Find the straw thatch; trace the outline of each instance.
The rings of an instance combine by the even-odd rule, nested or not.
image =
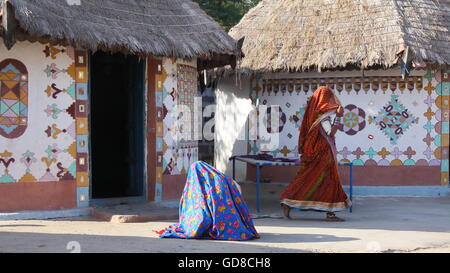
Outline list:
[[[450,0],[262,0],[259,4],[248,12],[237,25],[230,30],[229,34],[236,39],[245,38],[242,50],[245,56],[240,66],[245,69],[268,71],[295,71],[358,68],[386,68],[397,64],[396,54],[408,51],[409,60],[415,65],[427,63],[438,65],[450,65]]]
[[[95,51],[99,49],[116,52],[117,51],[140,55],[166,56],[178,58],[193,58],[197,57],[208,58],[220,54],[236,54],[236,42],[212,19],[195,3],[189,0],[1,0],[3,32],[2,36],[13,43],[17,40],[35,40],[63,44],[69,44],[77,47]],[[13,13],[16,23],[7,18],[7,10]],[[15,33],[10,33],[13,28]]]

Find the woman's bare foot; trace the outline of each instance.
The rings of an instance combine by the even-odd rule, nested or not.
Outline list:
[[[327,214],[326,221],[333,222],[342,222],[346,220],[341,218],[340,218],[335,215],[335,213],[329,212]]]
[[[291,208],[287,205],[285,204],[281,204],[281,205],[283,208],[283,213],[286,218],[291,219],[293,219],[290,216],[290,212]]]

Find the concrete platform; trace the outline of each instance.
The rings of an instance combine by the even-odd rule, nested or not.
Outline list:
[[[81,208],[79,209],[67,209],[47,211],[26,211],[12,212],[0,213],[0,221],[17,220],[32,220],[36,219],[38,220],[49,219],[62,218],[82,216],[86,216],[91,214],[91,208]]]
[[[169,220],[178,220],[178,202],[174,201],[175,202],[149,203],[143,203],[120,205],[114,206],[92,207],[91,212],[91,216],[101,220],[116,223],[130,223],[154,221]]]
[[[131,223],[166,220],[178,220],[178,212],[179,200],[174,200],[172,201],[166,201],[158,203],[132,203],[119,205],[99,206],[92,206],[90,215],[100,220],[117,223]],[[255,184],[253,183],[245,183],[241,183],[242,192],[246,201],[247,201],[251,212],[254,219],[261,218],[282,218],[282,216],[279,212],[278,207],[278,197],[282,190],[287,185],[282,183],[269,183],[265,184],[261,188],[261,203],[264,208],[260,214],[256,213]]]
[[[27,211],[12,213],[0,213],[0,221],[10,220],[51,219],[58,218],[82,216],[90,215],[100,220],[117,223],[130,223],[169,220],[178,220],[178,208],[179,200],[171,200],[158,203],[138,202],[130,202],[126,204],[116,205],[98,205],[87,208],[55,211]],[[244,199],[249,207],[253,219],[269,218],[278,219],[283,218],[279,203],[279,196],[287,184],[274,182],[266,183],[261,183],[260,188],[261,211],[257,214],[256,207],[256,187],[255,183],[247,181],[240,182]],[[358,210],[359,203],[358,200],[361,196],[354,192],[354,202],[353,210]],[[344,188],[348,194],[348,186]],[[386,198],[396,198],[392,196]]]

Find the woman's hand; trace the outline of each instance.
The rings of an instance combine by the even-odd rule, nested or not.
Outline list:
[[[336,116],[338,117],[342,117],[344,112],[344,110],[342,106],[339,106],[337,110],[337,112]]]
[[[339,120],[343,115],[344,110],[342,106],[339,106],[336,112],[336,120],[333,122],[332,127],[330,134],[331,137],[334,137],[338,129],[340,121],[336,121]]]

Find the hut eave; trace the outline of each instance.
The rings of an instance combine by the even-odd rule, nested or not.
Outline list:
[[[314,69],[318,71],[355,67],[366,69],[376,66],[387,68],[397,65],[399,49],[409,48],[409,61],[415,63],[428,63],[440,65],[450,65],[450,0],[375,0],[371,1],[349,0],[262,0],[259,4],[248,12],[237,25],[230,30],[229,34],[236,39],[244,38],[243,53],[246,57],[240,62],[241,67],[257,71],[284,71],[289,70],[304,71]]]
[[[0,2],[2,13],[2,27],[6,30],[5,19],[5,14],[9,13],[15,20],[17,25],[13,30],[4,31],[0,34],[4,39],[7,35],[16,36],[21,40],[31,40],[45,42],[62,43],[95,51],[99,50],[118,51],[128,54],[159,56],[188,59],[200,58],[209,59],[221,54],[230,55],[237,55],[236,41],[232,38],[194,2],[186,0],[165,0],[151,1],[139,0],[131,2],[126,2],[117,0],[99,1],[80,1],[80,5],[71,5],[65,0],[8,0]]]

